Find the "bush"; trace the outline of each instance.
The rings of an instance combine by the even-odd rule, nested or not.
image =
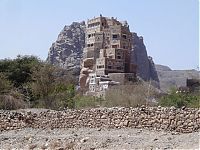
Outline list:
[[[22,96],[20,93],[19,93],[15,91],[11,91],[9,94],[1,95],[0,96],[0,109],[11,110],[16,109],[25,108],[27,107],[27,103],[24,100],[23,94]]]
[[[14,109],[25,108],[27,106],[25,102],[24,103],[24,98],[22,94],[21,94],[13,87],[11,83],[6,77],[3,73],[0,73],[0,109]]]
[[[106,100],[104,105],[108,107],[118,106],[131,107],[135,107],[139,105],[153,105],[153,104],[149,99],[156,96],[156,92],[155,92],[153,87],[151,86],[146,85],[146,83],[137,83],[139,84],[122,85],[114,87],[108,90],[105,98]]]
[[[118,106],[129,107],[136,107],[142,105],[148,105],[152,106],[156,104],[149,99],[156,98],[157,98],[157,93],[154,88],[147,83],[139,82],[141,83],[130,84],[124,85],[114,86],[106,91],[106,95],[105,98],[100,98],[93,96],[85,96],[80,93],[80,95],[76,95],[75,100],[75,108],[86,108],[101,107],[99,106],[106,107],[114,107]]]
[[[189,93],[182,93],[176,92],[176,89],[171,89],[170,93],[169,94],[162,97],[161,98],[159,101],[159,105],[164,106],[168,106],[166,107],[172,106],[176,106],[174,107],[181,108],[182,106],[198,108],[200,107],[200,102],[199,104],[200,98],[199,94]]]
[[[31,56],[20,56],[20,54],[17,58],[12,60],[8,59],[0,60],[0,72],[4,73],[8,80],[12,82],[12,83],[15,87],[19,87],[19,86],[23,85],[23,84],[31,81],[31,70],[34,66],[38,66],[41,63],[37,57]]]
[[[33,70],[32,77],[31,75],[33,82],[28,86],[31,90],[32,100],[32,106],[35,107],[42,107],[54,109],[66,108],[66,107],[70,108],[74,108],[74,104],[75,88],[74,83],[75,81],[72,76],[70,72],[65,72],[65,70],[56,67],[48,64],[44,64],[42,67],[36,68]]]
[[[75,108],[79,109],[80,108],[93,108],[101,106],[103,101],[105,100],[102,99],[97,97],[91,96],[85,96],[77,95],[74,99],[75,104]]]
[[[9,92],[10,91],[12,87],[11,83],[6,77],[3,73],[0,73],[0,94],[4,94]]]
[[[8,59],[0,60],[0,108],[7,109],[12,109],[23,108],[25,107],[26,103],[28,103],[30,107],[39,107],[55,109],[62,108],[67,108],[65,107],[73,108],[74,106],[75,86],[76,81],[71,73],[71,72],[65,70],[40,61],[39,59],[33,56],[18,56],[17,58],[12,60]]]

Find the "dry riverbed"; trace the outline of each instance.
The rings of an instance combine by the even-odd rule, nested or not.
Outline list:
[[[137,129],[131,128],[117,129],[85,128],[81,128],[77,129],[73,128],[69,129],[40,129],[24,128],[24,129],[5,131],[0,132],[0,143],[1,149],[56,149],[60,150],[69,149],[73,149],[77,150],[82,149],[88,150],[105,149],[105,150],[110,149],[118,150],[127,149],[180,149],[199,149],[199,133],[197,132],[185,134],[176,133],[172,132],[156,131],[152,131],[144,129]]]

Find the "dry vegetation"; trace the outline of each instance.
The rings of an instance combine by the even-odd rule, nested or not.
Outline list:
[[[139,84],[130,85],[132,84],[117,86],[112,88],[107,92],[106,97],[106,101],[105,105],[109,107],[116,106],[135,107],[139,105],[154,105],[154,103],[150,100],[153,96],[154,98],[156,97],[156,93],[155,89],[151,86],[147,86],[149,85],[146,83],[137,83]]]
[[[71,108],[89,108],[102,106],[105,107],[113,107],[117,106],[134,107],[142,105],[155,106],[153,105],[171,106],[180,107],[184,106],[191,107],[199,107],[199,101],[200,97],[198,93],[176,93],[176,89],[172,91],[166,95],[160,96],[159,90],[155,89],[152,85],[153,83],[142,82],[138,82],[134,84],[130,84],[117,86],[114,86],[107,91],[105,98],[99,98],[91,96],[86,96],[81,92],[76,90],[77,81],[73,74],[70,72],[55,66],[41,62],[38,58],[31,56],[19,56],[15,59],[11,60],[0,60],[0,109],[15,109],[31,107],[38,108],[58,109]]]

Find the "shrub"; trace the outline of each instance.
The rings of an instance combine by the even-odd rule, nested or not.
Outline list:
[[[0,73],[0,109],[15,109],[24,108],[26,107],[26,103],[24,102],[24,98],[22,94],[21,94],[13,87],[11,83],[6,77],[3,73]]]
[[[161,97],[159,101],[159,105],[164,106],[174,106],[178,108],[181,108],[182,106],[193,107],[198,107],[196,108],[200,107],[200,102],[199,104],[200,98],[199,94],[191,93],[182,93],[176,92],[176,89],[171,89],[169,94],[166,95]]]
[[[22,108],[26,108],[27,107],[27,103],[25,103],[23,95],[22,95],[16,91],[12,91],[9,93],[4,95],[0,95],[0,109],[10,110]]]
[[[39,107],[56,109],[61,108],[68,107],[72,108],[74,107],[75,85],[76,81],[71,73],[71,72],[65,70],[40,61],[39,59],[33,56],[18,56],[17,58],[12,60],[8,59],[0,60],[0,108],[9,109],[16,109],[21,107],[24,108],[27,102],[29,105],[29,107]]]
[[[10,91],[12,87],[11,83],[6,77],[3,73],[0,73],[0,94],[4,94],[9,92]]]
[[[94,96],[90,96],[76,95],[76,97],[74,99],[75,104],[75,108],[93,108],[101,106],[101,105],[104,100],[100,98]]]
[[[114,107],[118,106],[131,107],[135,107],[139,105],[156,105],[149,99],[154,98],[156,98],[157,94],[157,93],[153,87],[146,83],[140,82],[140,83],[115,86],[114,86],[106,91],[106,95],[105,98],[100,98],[93,96],[85,96],[81,94],[81,93],[74,98],[75,100],[75,108],[90,108],[102,106],[103,107]]]
[[[8,59],[0,60],[0,72],[4,73],[8,80],[12,82],[12,83],[15,87],[19,87],[19,86],[23,85],[23,84],[31,81],[31,70],[34,66],[38,66],[41,62],[40,61],[37,57],[31,56],[20,56],[20,54],[17,58],[12,60]]]
[[[106,101],[105,101],[104,105],[108,107],[116,106],[135,107],[139,105],[153,105],[153,104],[150,100],[150,98],[154,98],[156,96],[156,92],[152,86],[149,86],[145,83],[135,83],[137,84],[133,84],[116,86],[110,89],[106,92],[106,98],[105,96]]]
[[[65,72],[65,70],[56,67],[48,64],[44,64],[42,67],[36,68],[33,70],[32,77],[33,82],[29,85],[32,95],[32,101],[33,107],[42,107],[55,109],[66,108],[66,107],[73,108],[74,106],[74,101],[73,97],[75,96],[75,88],[74,83],[75,81],[72,76],[70,72]]]

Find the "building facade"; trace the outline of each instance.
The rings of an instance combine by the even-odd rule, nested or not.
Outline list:
[[[131,61],[132,39],[132,34],[129,29],[128,23],[125,21],[120,23],[117,19],[104,17],[101,14],[100,17],[94,18],[87,21],[87,24],[85,40],[85,47],[83,51],[83,63],[82,68],[87,67],[93,70],[93,75],[89,75],[88,77],[90,81],[93,80],[91,76],[95,76],[96,80],[100,83],[105,84],[104,87],[111,85],[115,82],[111,78],[107,81],[98,81],[104,76],[113,74],[112,77],[118,76],[122,75],[124,78],[128,76],[130,80],[131,75],[133,79],[136,75],[136,65],[132,64]],[[90,64],[90,66],[84,66],[84,61],[88,59],[92,59],[93,64]],[[98,82],[93,83],[89,82],[89,91],[94,91],[91,85]],[[128,74],[127,76],[123,74]]]

